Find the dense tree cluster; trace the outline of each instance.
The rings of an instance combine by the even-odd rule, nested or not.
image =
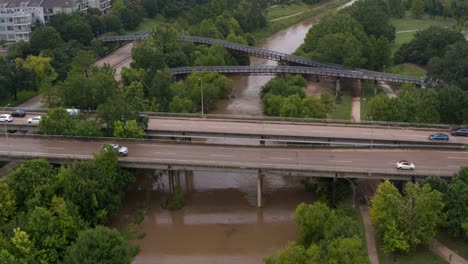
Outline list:
[[[455,86],[445,86],[434,89],[429,89],[425,90],[416,88],[412,85],[405,85],[394,98],[390,98],[384,95],[379,95],[371,99],[367,105],[366,116],[370,119],[378,121],[421,123],[431,123],[464,124],[468,123],[468,92],[462,90]]]
[[[446,220],[441,226],[446,229],[451,236],[458,238],[463,238],[468,239],[468,167],[463,167],[451,180],[449,183],[437,177],[429,177],[426,182],[434,189],[442,193],[445,204],[443,211],[447,216]]]
[[[394,27],[390,25],[389,20],[387,5],[379,0],[368,0],[358,3],[351,9],[350,14],[340,13],[324,17],[319,23],[310,29],[305,39],[303,44],[296,53],[300,55],[321,61],[336,63],[351,67],[362,67],[370,69],[382,69],[385,65],[389,65],[391,61],[390,43],[395,37],[395,31]]]
[[[283,78],[277,77],[269,81],[262,89],[262,98],[264,113],[270,116],[305,118],[326,118],[327,114],[335,107],[335,98],[328,92],[322,92],[320,99],[312,96],[306,96],[305,92],[305,88],[307,84],[306,80],[301,75],[287,75]]]
[[[312,264],[327,263],[369,263],[369,259],[364,249],[363,239],[360,235],[357,221],[351,217],[352,213],[352,209],[344,207],[335,210],[329,208],[324,204],[320,202],[312,204],[301,203],[296,209],[295,216],[295,221],[300,231],[300,237],[297,242],[293,242],[273,255],[263,259],[266,264],[281,264],[292,263],[303,264],[308,263]]]
[[[385,253],[390,253],[407,252],[411,250],[415,250],[417,246],[423,244],[428,245],[436,234],[439,226],[445,221],[446,217],[442,210],[444,206],[442,193],[436,190],[433,190],[429,184],[422,185],[418,183],[406,183],[403,196],[394,185],[387,180],[380,184],[375,195],[372,200],[370,212],[371,219],[374,225],[377,237],[382,241],[382,247]]]
[[[0,249],[0,259],[5,263],[96,263],[102,260],[106,263],[130,263],[130,251],[127,243],[118,232],[98,225],[106,224],[110,218],[120,206],[124,188],[133,179],[130,173],[119,169],[116,151],[101,151],[93,160],[81,162],[75,162],[57,169],[44,160],[34,160],[25,162],[9,175],[7,182],[0,181]]]
[[[443,57],[446,52],[452,44],[461,41],[465,41],[463,35],[458,32],[443,28],[433,26],[429,28],[415,33],[415,37],[411,42],[403,44],[395,54],[394,59],[396,64],[406,62],[415,63],[421,65],[426,65],[432,57]]]

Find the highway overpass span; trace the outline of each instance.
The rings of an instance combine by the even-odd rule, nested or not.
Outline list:
[[[92,139],[83,139],[62,137],[22,136],[4,137],[3,135],[0,139],[0,160],[10,161],[15,160],[19,161],[38,158],[44,158],[53,163],[63,163],[75,160],[88,160],[93,158],[93,153],[98,153],[104,143],[118,143],[129,148],[129,153],[127,157],[119,158],[119,163],[122,167],[151,169],[167,171],[172,187],[180,172],[187,174],[193,171],[234,172],[257,175],[257,206],[262,207],[262,180],[269,175],[319,177],[344,178],[359,178],[412,180],[423,179],[428,176],[450,177],[458,171],[460,167],[468,165],[468,151],[454,151],[414,150],[401,151],[381,150],[319,149],[289,147],[287,148],[257,146],[253,147],[222,145],[190,144],[165,144],[142,140]],[[395,163],[402,159],[408,159],[415,163],[416,167],[415,171],[400,171],[395,168]]]

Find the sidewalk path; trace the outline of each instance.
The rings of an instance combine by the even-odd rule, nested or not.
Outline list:
[[[365,230],[365,234],[367,243],[367,250],[370,261],[371,264],[379,264],[378,252],[377,251],[374,233],[372,224],[369,216],[368,209],[366,206],[360,206],[360,212],[362,217]]]
[[[352,122],[356,122],[356,123],[361,121],[361,104],[360,106],[361,98],[361,81],[355,82],[353,80],[352,85],[352,107],[351,116]]]
[[[379,81],[379,83],[383,90],[387,95],[390,98],[396,97],[396,95],[391,87],[386,83],[381,81],[380,83]]]
[[[435,253],[439,256],[451,264],[468,264],[468,261],[459,255],[442,244],[438,241],[434,239],[434,240],[430,248]],[[451,255],[452,255],[451,260],[450,262],[449,262],[450,256]]]

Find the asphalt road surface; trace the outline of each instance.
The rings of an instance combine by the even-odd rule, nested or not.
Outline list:
[[[448,130],[440,129],[418,129],[399,127],[393,127],[371,126],[361,127],[350,125],[324,124],[318,123],[299,123],[273,122],[247,122],[227,120],[210,120],[199,118],[186,118],[150,117],[148,125],[148,130],[159,132],[196,132],[215,133],[238,134],[250,134],[261,135],[284,136],[323,137],[377,140],[381,139],[386,140],[405,140],[429,142],[428,137],[430,135],[439,132],[449,135],[449,142],[454,143],[468,144],[468,137],[451,136]],[[44,115],[45,113],[29,113],[23,118],[14,118],[12,124],[27,124],[27,119],[37,115]]]
[[[416,167],[413,175],[451,175],[459,170],[460,166],[468,166],[468,151],[400,150],[376,150],[334,149],[276,148],[259,148],[235,146],[172,144],[164,144],[147,141],[148,142],[126,142],[121,144],[129,148],[129,155],[121,159],[130,161],[163,164],[198,165],[236,167],[248,167],[282,169],[303,169],[326,170],[337,170],[363,172],[397,172],[395,164],[398,160],[405,159],[413,162]],[[24,137],[9,137],[8,141],[3,135],[0,139],[0,152],[3,156],[9,152],[12,156],[24,153],[53,157],[75,155],[83,157],[99,152],[104,142],[60,139],[47,139]]]

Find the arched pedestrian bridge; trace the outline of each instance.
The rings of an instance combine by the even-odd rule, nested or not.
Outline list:
[[[373,74],[368,72],[364,72],[352,70],[321,68],[297,66],[197,66],[195,67],[188,67],[172,68],[171,71],[173,75],[186,75],[196,71],[201,71],[216,72],[226,74],[259,74],[266,75],[270,74],[274,75],[283,73],[290,74],[315,75],[316,76],[340,78],[355,79],[366,80],[381,81],[397,83],[404,83],[408,82],[418,85],[422,85],[422,81],[419,77],[399,76],[388,74]]]
[[[315,73],[314,75],[320,75],[316,73],[320,73],[325,74],[321,76],[332,76],[330,72],[324,71],[327,69],[341,70],[342,72],[335,72],[336,75],[344,74],[344,71],[349,71],[346,78],[393,82],[402,83],[409,82],[420,86],[424,86],[424,81],[422,78],[383,73],[382,72],[372,71],[356,68],[351,68],[336,64],[319,62],[308,58],[255,47],[227,41],[223,40],[204,37],[181,35],[179,40],[209,45],[218,44],[223,46],[228,49],[247,53],[252,56],[288,63],[294,65],[300,65],[321,68],[320,71]],[[149,34],[148,31],[133,35],[113,36],[106,36],[99,38],[105,42],[130,41],[143,40],[148,38]],[[272,69],[259,71],[261,70],[251,68],[250,71],[242,70],[246,72],[236,72],[241,73],[274,74]],[[284,71],[294,71],[292,67],[288,69],[279,67],[276,73],[288,73]],[[234,72],[227,72],[227,69],[218,68],[218,72],[227,73],[236,73]],[[215,69],[211,67],[211,71],[215,71]],[[361,75],[356,74],[358,71]],[[305,74],[313,74],[311,73],[302,73]],[[208,66],[204,68],[208,70]],[[299,71],[300,69],[295,70]]]

